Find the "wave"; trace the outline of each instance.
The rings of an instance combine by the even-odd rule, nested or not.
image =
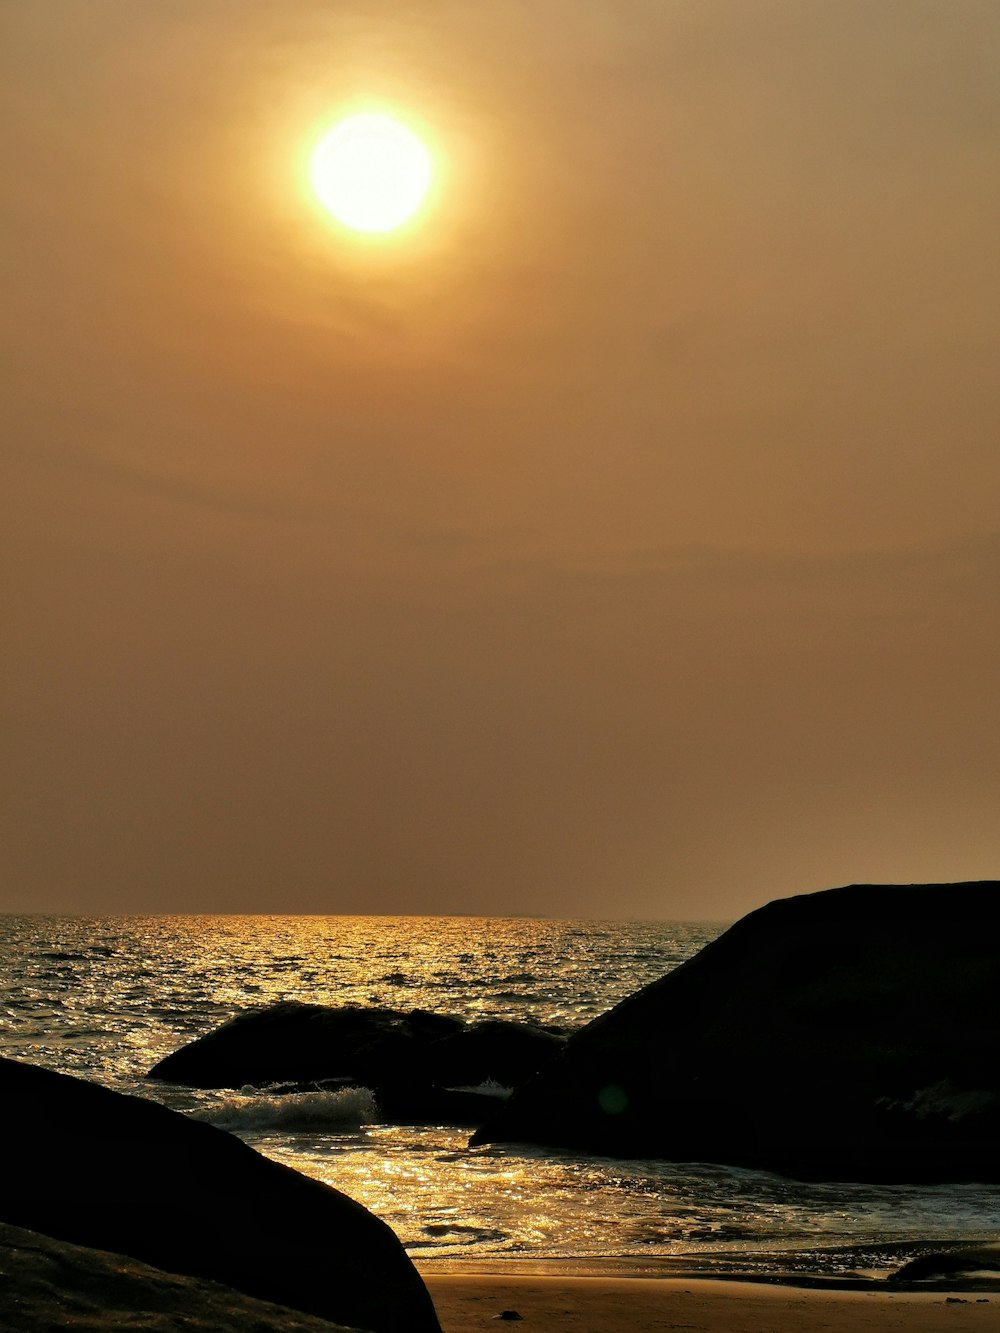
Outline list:
[[[374,1095],[370,1089],[359,1087],[348,1087],[330,1091],[321,1090],[281,1094],[270,1093],[238,1094],[228,1097],[194,1117],[229,1131],[266,1130],[270,1129],[316,1131],[360,1126],[377,1120],[377,1108]]]
[[[509,1099],[513,1092],[513,1088],[499,1083],[491,1077],[476,1085],[460,1085],[447,1088],[445,1091],[477,1094],[481,1096],[488,1096],[503,1100]]]

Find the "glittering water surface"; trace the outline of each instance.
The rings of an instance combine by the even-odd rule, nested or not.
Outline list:
[[[202,1092],[143,1081],[155,1060],[243,1009],[285,999],[425,1008],[470,1019],[492,1016],[579,1026],[692,955],[722,929],[715,924],[564,921],[519,919],[334,917],[0,917],[0,1052],[152,1097],[238,1133],[260,1151],[339,1187],[388,1221],[415,1257],[669,1259],[706,1270],[753,1270],[782,1253],[786,1267],[825,1272],[886,1271],[919,1242],[988,1238],[1000,1231],[1000,1201],[994,1188],[975,1186],[920,1187],[805,1184],[715,1165],[625,1161],[496,1146],[468,1149],[465,1129],[381,1125],[367,1090],[307,1093],[292,1099],[255,1092]]]

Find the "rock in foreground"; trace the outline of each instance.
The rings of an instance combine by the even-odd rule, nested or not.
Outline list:
[[[252,1296],[375,1333],[439,1333],[439,1325],[425,1287],[391,1229],[346,1195],[263,1157],[231,1135],[140,1098],[124,1096],[90,1083],[23,1063],[0,1058],[0,1091],[8,1155],[0,1188],[0,1221],[92,1248],[127,1255],[170,1272],[212,1280]]]
[[[142,1329],[149,1333],[174,1333],[179,1327],[194,1333],[348,1333],[362,1331],[259,1300],[214,1283],[167,1273],[122,1255],[82,1247],[0,1223],[0,1290],[2,1294],[1,1326],[10,1333],[36,1333],[51,1329]]]
[[[572,1037],[565,1051],[516,1094],[472,1142],[524,1141],[612,1155],[710,1161],[766,1169],[801,1178],[912,1181],[1000,1181],[1000,884],[993,881],[950,885],[855,886],[777,901],[747,916],[681,967],[631,997]]]

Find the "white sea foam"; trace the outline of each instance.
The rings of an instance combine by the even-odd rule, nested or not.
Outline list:
[[[447,1088],[447,1090],[454,1092],[472,1093],[496,1098],[500,1100],[506,1100],[513,1094],[513,1087],[503,1085],[492,1079],[488,1079],[478,1085],[464,1085]]]
[[[238,1093],[226,1098],[197,1116],[220,1128],[235,1132],[268,1129],[315,1131],[359,1126],[377,1120],[377,1109],[373,1093],[368,1088],[348,1087],[334,1090],[321,1090],[292,1093]]]

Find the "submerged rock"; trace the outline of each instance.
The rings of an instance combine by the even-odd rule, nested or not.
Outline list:
[[[391,1229],[356,1202],[332,1188],[263,1157],[231,1135],[141,1098],[122,1095],[82,1080],[7,1059],[0,1059],[0,1091],[8,1155],[0,1188],[0,1220],[76,1244],[132,1257],[167,1271],[215,1281],[255,1297],[377,1333],[441,1333],[424,1284]]]
[[[854,886],[774,902],[746,917],[676,970],[630,997],[572,1037],[563,1053],[522,1087],[472,1142],[525,1141],[614,1155],[722,1162],[808,1178],[902,1181],[1000,1181],[1000,884],[991,881],[952,885]]]
[[[363,1331],[254,1298],[213,1282],[168,1273],[125,1256],[80,1246],[0,1223],[0,1288],[3,1294],[2,1328],[9,1333],[33,1333],[56,1328],[144,1329],[147,1333],[174,1333],[179,1328],[206,1333],[325,1333],[363,1333]]]
[[[297,1002],[286,1002],[242,1013],[163,1059],[149,1071],[148,1077],[199,1088],[224,1088],[321,1085],[351,1083],[373,1089],[382,1116],[391,1121],[477,1124],[496,1107],[495,1097],[477,1095],[472,1089],[488,1082],[514,1087],[541,1068],[565,1044],[565,1037],[531,1023],[489,1020],[474,1024],[417,1009],[407,1011],[353,1006],[333,1007]]]

